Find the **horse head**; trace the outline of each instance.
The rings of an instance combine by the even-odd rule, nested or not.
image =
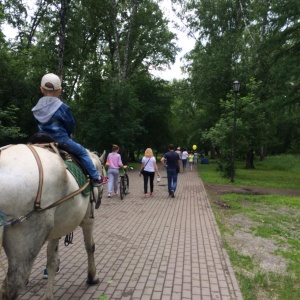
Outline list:
[[[100,157],[99,157],[97,152],[92,152],[87,149],[88,152],[96,168],[99,172],[101,175],[106,177],[106,171],[104,167],[105,157],[106,157],[106,153],[105,149]]]

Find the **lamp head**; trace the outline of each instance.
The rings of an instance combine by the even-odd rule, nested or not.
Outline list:
[[[233,82],[233,91],[236,93],[238,93],[240,89],[240,82],[236,80]]]

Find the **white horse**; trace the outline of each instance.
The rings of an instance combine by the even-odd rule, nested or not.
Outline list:
[[[19,144],[0,148],[0,213],[5,215],[0,218],[0,251],[3,245],[8,261],[8,270],[0,292],[0,299],[6,300],[16,299],[28,281],[33,264],[43,245],[47,240],[47,260],[48,280],[46,288],[45,299],[50,300],[54,299],[53,293],[54,279],[59,260],[58,253],[59,238],[73,232],[78,226],[82,227],[88,260],[87,280],[88,284],[96,284],[100,282],[97,276],[94,258],[95,246],[93,236],[94,219],[90,216],[93,215],[94,204],[90,199],[90,195],[85,195],[78,191],[79,186],[75,178],[66,168],[64,161],[59,155],[41,147],[34,145]],[[95,154],[88,151],[96,167],[103,176],[105,171],[102,167],[104,160],[105,152],[99,157]],[[102,195],[103,187],[93,189],[95,196]],[[48,207],[58,200],[64,200],[59,204],[50,208]]]

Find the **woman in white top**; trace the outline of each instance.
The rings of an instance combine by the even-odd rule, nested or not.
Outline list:
[[[155,170],[157,172],[157,176],[161,177],[157,166],[155,157],[153,156],[153,152],[151,148],[147,148],[145,151],[144,157],[142,159],[141,171],[143,170],[144,187],[144,191],[145,197],[146,199],[148,196],[148,180],[150,177],[150,196],[153,196],[153,183],[155,174]],[[141,176],[141,172],[140,171],[139,176]]]
[[[182,155],[181,160],[182,158],[183,171],[187,170],[186,169],[186,165],[187,163],[188,151],[187,153],[186,148],[182,153]]]

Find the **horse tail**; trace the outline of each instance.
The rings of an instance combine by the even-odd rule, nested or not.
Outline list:
[[[0,254],[1,252],[1,251],[3,243],[4,228],[5,226],[5,215],[1,210],[0,208]]]
[[[4,227],[2,226],[0,226],[0,255],[1,253],[3,243],[3,239]],[[1,260],[0,263],[1,265]]]
[[[5,273],[5,270],[4,263],[2,259],[2,253],[3,239],[4,231],[5,217],[2,211],[0,209],[0,268],[3,272],[4,271],[3,273]],[[2,284],[0,287],[0,300],[2,300],[3,297],[2,292]]]

